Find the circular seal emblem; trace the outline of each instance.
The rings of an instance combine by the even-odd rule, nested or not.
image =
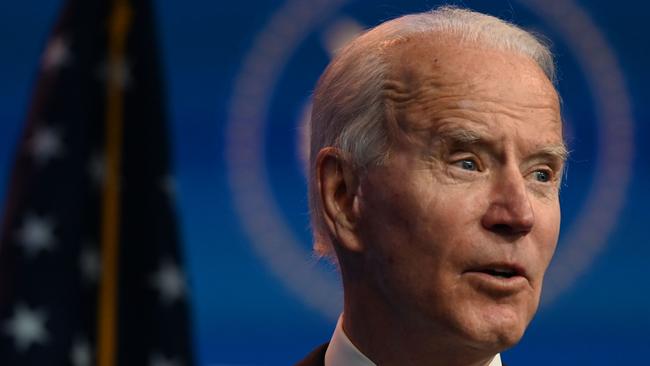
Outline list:
[[[283,198],[300,192],[302,199],[297,207],[285,204],[307,216],[303,180],[300,187],[282,181],[282,172],[278,173],[269,166],[269,138],[275,144],[293,144],[298,157],[292,166],[295,171],[301,171],[307,143],[304,122],[308,119],[310,102],[307,95],[318,74],[306,84],[304,100],[294,109],[293,124],[287,125],[286,118],[271,118],[283,74],[292,74],[292,56],[306,44],[319,43],[324,50],[320,62],[324,67],[329,53],[365,27],[344,12],[346,0],[289,0],[271,16],[267,24],[259,33],[243,62],[233,87],[226,130],[226,152],[229,182],[235,209],[255,251],[281,282],[306,304],[329,319],[336,319],[342,308],[342,290],[335,271],[315,260],[311,253],[309,236],[296,228],[283,209]],[[595,173],[587,186],[579,187],[583,198],[568,227],[563,227],[558,251],[546,277],[542,305],[548,304],[573,285],[605,247],[622,208],[630,176],[633,148],[631,107],[621,70],[618,66],[616,56],[600,31],[585,11],[571,0],[518,0],[522,5],[560,36],[581,71],[593,102],[595,157],[591,168]],[[296,130],[297,138],[283,138]],[[273,129],[283,129],[275,135]]]

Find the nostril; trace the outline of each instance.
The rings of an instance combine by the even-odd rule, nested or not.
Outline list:
[[[515,232],[514,231],[512,227],[506,224],[495,224],[490,227],[490,230],[500,235],[511,235]]]

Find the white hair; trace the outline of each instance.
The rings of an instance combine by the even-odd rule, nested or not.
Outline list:
[[[407,42],[415,36],[430,33],[438,33],[442,36],[454,36],[464,43],[473,43],[484,47],[523,54],[536,62],[551,82],[555,82],[555,67],[553,57],[548,46],[536,36],[512,24],[492,16],[451,6],[444,6],[428,12],[406,15],[383,23],[359,36],[338,52],[320,78],[314,92],[311,125],[309,168],[309,199],[312,225],[314,236],[314,250],[320,255],[336,260],[330,238],[322,216],[322,207],[316,175],[316,158],[321,149],[332,146],[342,151],[356,168],[360,168],[373,164],[380,165],[388,156],[390,135],[386,124],[384,99],[382,95],[384,80],[389,65],[384,58],[385,50],[397,43]]]

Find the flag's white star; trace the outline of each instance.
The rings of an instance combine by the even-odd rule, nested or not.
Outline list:
[[[29,148],[32,155],[36,162],[40,164],[48,162],[51,159],[60,156],[63,151],[63,146],[59,132],[50,127],[45,126],[43,127],[37,128],[29,142]]]
[[[106,174],[106,160],[104,155],[98,154],[94,154],[91,159],[88,168],[92,179],[99,187],[103,186],[105,182]]]
[[[154,353],[150,358],[149,366],[180,366],[183,364],[176,358],[167,358],[161,354],[159,353]]]
[[[73,344],[70,353],[70,360],[73,366],[91,366],[92,362],[92,352],[89,344],[86,339],[76,339]]]
[[[23,304],[20,304],[16,306],[13,318],[6,321],[3,328],[4,332],[14,338],[16,349],[20,352],[26,351],[32,344],[45,344],[48,340],[49,336],[45,327],[46,316],[42,311],[32,310]]]
[[[23,222],[23,226],[17,231],[16,238],[25,251],[28,256],[32,256],[43,250],[51,249],[55,243],[55,239],[53,231],[54,227],[52,220],[31,214],[27,214]]]
[[[108,62],[102,65],[98,73],[99,77],[103,80],[108,81],[115,84],[123,89],[127,89],[131,84],[132,80],[131,69],[131,65],[126,59],[122,59],[116,62]]]
[[[169,305],[183,297],[186,290],[186,285],[184,276],[181,270],[175,264],[167,260],[162,262],[160,268],[151,278],[151,285],[158,290],[164,303]]]
[[[82,274],[83,279],[88,283],[96,283],[100,275],[101,267],[100,257],[99,254],[95,248],[89,245],[85,246],[87,247],[82,248],[80,255],[80,261],[79,263]]]
[[[49,42],[45,51],[42,58],[42,65],[43,69],[49,71],[64,66],[68,64],[70,60],[70,53],[68,41],[64,37],[60,36],[56,36]]]

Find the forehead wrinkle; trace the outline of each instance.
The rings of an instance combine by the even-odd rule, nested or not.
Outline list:
[[[535,121],[525,115],[531,112],[521,110],[512,112],[507,108],[502,108],[498,111],[480,108],[469,108],[462,106],[449,107],[447,103],[424,103],[419,106],[418,113],[405,113],[405,106],[401,104],[401,108],[396,108],[397,125],[402,131],[406,132],[410,131],[414,132],[426,130],[445,130],[444,125],[447,123],[459,124],[470,123],[473,129],[482,130],[487,130],[488,126],[492,124],[505,124],[507,120],[520,121],[528,121],[535,124],[548,124],[550,127],[556,125],[561,125],[561,119],[555,116],[555,111],[551,108],[546,109],[551,113],[536,116]],[[473,135],[467,131],[458,131],[447,135],[453,137],[460,142],[465,141],[470,142],[469,136]],[[487,134],[484,134],[480,139],[486,139]]]
[[[445,141],[448,143],[464,145],[480,145],[493,146],[501,141],[499,137],[493,136],[481,126],[477,129],[463,126],[463,123],[455,122],[447,122],[438,127],[433,133],[434,140]],[[563,164],[567,160],[569,153],[565,143],[563,141],[559,143],[539,144],[533,147],[526,158],[529,159],[546,156]]]
[[[464,93],[465,99],[458,102],[462,108],[478,112],[489,112],[493,111],[500,112],[510,117],[514,118],[518,117],[517,113],[527,113],[533,111],[546,110],[556,115],[559,110],[559,102],[557,93],[553,91],[552,93],[542,92],[534,93],[535,97],[529,100],[513,99],[512,96],[501,96],[492,89],[474,84],[471,88]]]
[[[530,121],[528,123],[557,125],[561,125],[561,119],[557,110],[551,105],[514,103],[506,106],[502,102],[481,100],[478,103],[462,100],[455,106],[445,108],[431,109],[432,111],[436,111],[437,116],[431,116],[438,119],[445,118],[454,118],[452,117],[464,118],[478,122],[491,122],[499,124],[504,123],[508,120],[517,121]],[[535,119],[530,118],[530,114],[535,114]]]
[[[483,77],[478,79],[451,77],[436,65],[429,64],[430,68],[423,73],[416,68],[403,67],[406,64],[394,64],[383,84],[382,97],[384,101],[387,114],[387,120],[392,132],[405,132],[407,137],[413,133],[429,141],[437,134],[431,129],[436,129],[442,120],[455,120],[472,122],[477,126],[507,123],[508,120],[517,121],[529,121],[536,124],[562,125],[557,98],[549,98],[550,94],[543,89],[535,90],[532,98],[518,98],[514,95],[509,95],[507,90],[496,89],[484,83],[487,79]],[[475,136],[470,139],[470,134],[457,134],[455,140],[460,142],[472,140],[476,142]]]
[[[439,113],[471,112],[485,114],[497,113],[513,119],[522,119],[523,116],[532,112],[546,111],[553,115],[552,122],[562,122],[554,115],[558,114],[558,106],[556,102],[541,95],[537,102],[526,102],[493,96],[488,93],[482,93],[477,90],[458,90],[459,85],[467,87],[464,82],[451,83],[447,80],[440,80],[440,78],[430,78],[414,89],[408,88],[408,83],[398,80],[388,80],[384,82],[383,96],[388,105],[396,110],[405,110],[412,106],[416,105],[420,112],[429,113],[433,119]]]
[[[413,88],[408,81],[404,81],[399,78],[384,80],[382,94],[384,98],[390,100],[395,108],[403,108],[422,99],[426,99],[429,94],[435,99],[439,99],[454,96],[450,89],[458,87],[459,83],[453,83],[440,77],[433,77],[419,83],[417,87]]]
[[[437,115],[439,111],[433,111],[432,108],[440,107],[444,107],[443,99],[458,97],[451,94],[455,85],[451,85],[447,81],[443,81],[438,78],[429,78],[424,82],[420,82],[418,87],[414,88],[410,87],[409,83],[399,79],[389,79],[384,82],[384,86],[382,94],[386,110],[387,121],[393,132],[400,131],[406,133],[427,130],[435,123],[436,118],[431,118]],[[425,103],[429,99],[433,99],[438,101],[438,103]],[[415,108],[418,113],[408,113]]]
[[[433,110],[431,111],[456,112],[467,112],[483,114],[492,114],[497,113],[513,119],[521,119],[523,115],[533,112],[537,113],[541,111],[546,111],[553,115],[557,114],[557,109],[554,102],[544,103],[526,103],[493,97],[481,96],[476,96],[458,93],[445,95],[441,92],[428,98],[427,92],[421,94],[417,100],[404,101],[400,103],[408,107],[409,104],[420,103],[423,111]],[[445,104],[440,107],[436,104]]]

